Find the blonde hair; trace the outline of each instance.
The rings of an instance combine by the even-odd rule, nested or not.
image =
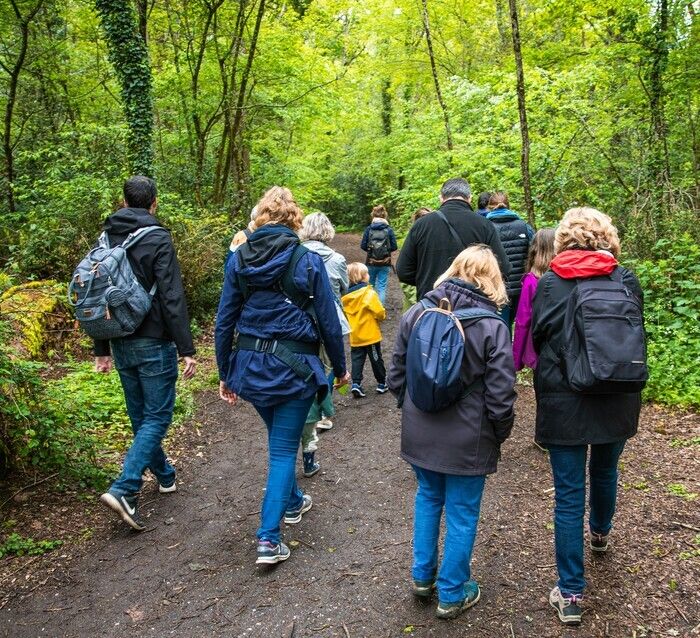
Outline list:
[[[364,281],[367,281],[369,277],[369,272],[367,266],[360,262],[351,262],[347,267],[349,283],[351,286]]]
[[[595,209],[586,207],[571,208],[565,213],[555,232],[554,246],[556,254],[570,249],[607,250],[617,258],[620,253],[620,245],[617,230],[609,216]]]
[[[274,186],[267,191],[256,205],[257,211],[257,215],[254,221],[255,228],[259,228],[264,225],[270,223],[278,223],[286,226],[295,231],[297,231],[301,228],[303,220],[303,213],[301,209],[295,201],[291,192],[288,188],[278,186]]]
[[[385,207],[381,204],[373,207],[371,217],[374,218],[388,219],[388,213]]]
[[[474,285],[499,307],[505,306],[508,302],[508,298],[498,263],[494,254],[490,248],[483,244],[476,244],[469,247],[462,251],[454,260],[448,269],[437,280],[434,287],[438,287],[442,283],[451,278],[457,278]]]
[[[554,246],[555,230],[552,228],[544,228],[537,231],[529,248],[527,260],[526,271],[532,273],[539,278],[548,270],[549,265],[555,254]]]
[[[307,241],[314,240],[326,243],[330,242],[335,237],[335,229],[327,216],[321,212],[316,212],[305,216],[303,222],[302,227],[299,234],[301,241]]]

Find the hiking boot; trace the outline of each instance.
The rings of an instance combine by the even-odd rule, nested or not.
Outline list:
[[[283,543],[274,544],[266,540],[260,540],[258,544],[256,552],[257,553],[256,564],[265,564],[272,565],[286,560],[290,557],[291,553],[288,547]]]
[[[363,389],[359,384],[353,383],[351,388],[351,392],[355,398],[361,398],[366,397],[366,395]]]
[[[469,608],[475,605],[480,600],[480,589],[478,585],[475,581],[468,581],[465,587],[467,596],[463,600],[453,603],[447,603],[439,602],[436,611],[436,617],[443,619],[451,619],[456,617]]]
[[[297,509],[291,510],[287,510],[284,515],[284,522],[288,524],[294,524],[299,523],[302,519],[302,515],[307,512],[312,508],[312,499],[310,495],[304,494],[302,504]]]
[[[163,494],[172,493],[177,491],[177,486],[175,480],[171,485],[165,486],[161,484],[159,484],[159,492]]]
[[[609,534],[600,534],[590,531],[590,548],[593,552],[604,553],[608,550],[608,544]]]
[[[320,464],[314,460],[315,452],[304,452],[302,456],[303,456],[303,473],[304,477],[311,477],[315,475],[320,469]]]
[[[414,579],[413,582],[413,589],[412,589],[414,596],[422,599],[426,599],[431,597],[435,589],[435,580],[431,580],[425,581]]]
[[[100,499],[104,504],[115,512],[129,525],[135,530],[142,531],[146,528],[146,524],[140,517],[137,511],[137,505],[138,497],[134,495],[133,496],[117,495],[110,492],[101,494]]]
[[[582,595],[563,596],[558,586],[551,591],[549,598],[550,605],[556,609],[561,622],[567,624],[579,624],[581,621],[582,612],[579,604],[582,599]]]
[[[380,384],[378,384],[376,388],[376,392],[379,394],[383,394],[389,391],[389,389],[385,382]]]
[[[319,430],[329,430],[333,428],[333,423],[330,418],[324,417],[316,423],[316,428]]]

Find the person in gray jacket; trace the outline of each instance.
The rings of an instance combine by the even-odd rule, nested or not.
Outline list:
[[[461,373],[464,386],[475,388],[441,412],[430,413],[419,410],[404,389],[412,370],[405,365],[409,336],[425,306],[417,302],[402,317],[387,381],[390,391],[398,397],[403,397],[402,414],[401,455],[415,470],[418,486],[415,500],[413,578],[413,591],[416,596],[429,598],[436,587],[439,601],[435,614],[441,618],[453,618],[476,603],[480,597],[479,584],[471,578],[470,561],[476,535],[481,499],[487,475],[496,471],[502,443],[508,438],[514,421],[515,375],[509,331],[505,323],[496,316],[463,321],[465,341]],[[446,298],[454,311],[475,307],[495,313],[508,299],[497,261],[492,251],[486,245],[476,245],[461,252],[425,298],[437,305]],[[440,522],[443,508],[445,512],[446,529],[442,565],[437,569]]]

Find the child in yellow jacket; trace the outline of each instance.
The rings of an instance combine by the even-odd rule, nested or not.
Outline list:
[[[388,391],[386,383],[386,371],[381,352],[381,339],[380,322],[385,319],[386,313],[377,293],[369,284],[369,274],[367,266],[357,261],[348,265],[349,291],[341,300],[351,328],[350,339],[352,367],[352,382],[351,393],[357,398],[366,396],[362,387],[363,369],[367,355],[369,355],[372,370],[377,382],[376,392],[382,394]]]

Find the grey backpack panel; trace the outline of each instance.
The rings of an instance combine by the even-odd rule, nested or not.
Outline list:
[[[121,245],[111,248],[106,233],[101,234],[97,246],[86,255],[75,270],[68,289],[68,299],[83,330],[93,339],[108,340],[127,336],[135,332],[150,310],[157,287],[155,283],[150,291],[146,291],[134,274],[127,256],[127,251],[145,236],[156,230],[162,230],[161,226],[148,226],[131,233]]]

